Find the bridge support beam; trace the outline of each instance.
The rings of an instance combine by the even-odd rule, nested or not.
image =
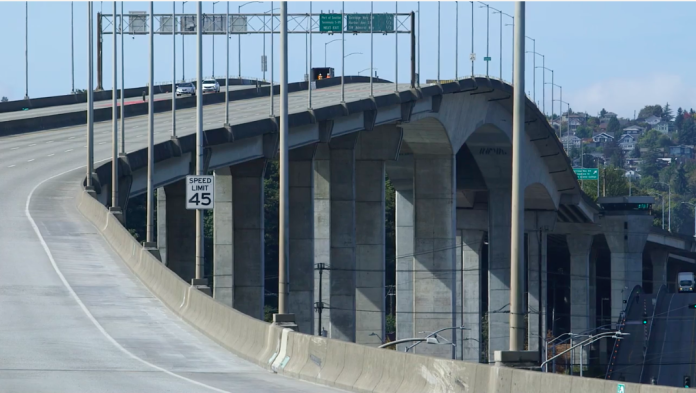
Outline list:
[[[526,217],[533,221],[532,225],[526,226],[530,229],[527,233],[527,259],[528,295],[527,305],[528,317],[528,350],[543,352],[543,342],[546,337],[547,325],[546,315],[547,307],[547,244],[548,232],[554,228],[556,217],[556,211],[551,212],[526,212]]]
[[[314,323],[314,223],[314,166],[313,161],[316,145],[311,145],[291,150],[289,156],[289,192],[290,208],[289,236],[290,240],[289,249],[289,272],[290,290],[288,303],[289,313],[294,314],[296,323],[300,332],[307,334],[315,334]]]
[[[650,254],[653,270],[653,278],[652,293],[656,295],[661,285],[667,284],[667,262],[669,255],[669,250],[662,248],[654,249],[650,252]]]
[[[571,308],[570,331],[574,333],[582,333],[591,328],[590,321],[591,310],[590,305],[591,272],[590,271],[590,253],[594,236],[588,235],[567,235],[566,238],[570,255],[570,271],[571,291],[570,302]],[[580,364],[580,351],[576,350],[573,364]],[[585,348],[583,356],[586,364],[589,357],[589,348]]]
[[[456,252],[456,159],[454,155],[415,155],[414,160],[414,225],[413,256],[414,332],[433,332],[439,329],[456,326],[456,317]],[[418,353],[445,358],[450,358],[454,355],[453,348],[446,346],[422,345],[417,347]],[[442,337],[455,342],[457,334],[454,330],[441,332]]]
[[[395,199],[396,251],[396,340],[415,337],[413,320],[414,316],[413,311],[413,250],[414,228],[413,193],[412,184],[406,189],[397,189]],[[407,345],[397,345],[397,351],[403,351]]]
[[[233,256],[234,252],[233,231],[233,193],[231,172],[229,167],[224,167],[214,170],[215,182],[215,201],[213,213],[214,226],[213,243],[213,297],[224,304],[234,308],[233,287]]]
[[[481,358],[482,328],[481,324],[484,314],[481,291],[482,287],[481,254],[484,235],[484,231],[473,229],[460,229],[457,236],[458,254],[457,259],[462,264],[457,268],[462,270],[458,274],[458,297],[457,301],[460,305],[461,313],[456,325],[465,327],[470,330],[462,330],[457,345],[458,353],[457,359],[473,362],[480,362]],[[458,214],[458,219],[463,217]]]
[[[185,281],[189,283],[195,276],[195,233],[192,229],[195,225],[196,215],[194,210],[186,210],[186,199],[185,178],[172,184],[165,186],[163,195],[157,197],[158,209],[158,219],[163,211],[166,216],[164,225],[158,225],[158,239],[162,239],[165,243],[166,265],[174,272]]]
[[[159,252],[161,262],[167,267],[167,201],[166,192],[164,187],[161,187],[156,190],[156,204],[157,237],[157,245]]]
[[[510,252],[511,220],[511,192],[509,188],[489,188],[489,229],[488,242],[489,270],[488,274],[489,286],[488,319],[488,335],[489,339],[488,360],[493,360],[495,351],[509,351],[509,328],[510,292]]]

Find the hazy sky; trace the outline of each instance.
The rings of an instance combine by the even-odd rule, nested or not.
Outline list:
[[[604,108],[627,118],[645,105],[670,103],[672,107],[696,107],[696,82],[690,76],[696,56],[688,40],[692,15],[696,14],[696,2],[526,2],[526,35],[536,40],[536,51],[546,56],[546,67],[554,70],[555,84],[563,86],[563,100],[569,102],[573,110],[594,114]],[[70,2],[29,2],[29,96],[36,97],[66,94],[71,91]],[[24,54],[25,2],[0,2],[0,14],[8,16],[0,26],[3,60],[0,64],[0,96],[21,100],[25,89]],[[421,2],[420,64],[422,81],[437,78],[438,2]],[[455,2],[440,2],[441,49],[440,74],[442,79],[455,78]],[[127,37],[125,41],[126,86],[142,86],[147,82],[148,58],[148,40],[146,36]],[[86,88],[87,2],[74,2],[75,88]],[[459,2],[459,77],[471,74],[471,2]],[[346,75],[354,75],[370,66],[370,36],[346,34],[345,53],[362,52],[345,58]],[[375,34],[374,66],[380,77],[395,80],[395,36]],[[486,74],[486,7],[477,2],[474,6],[474,30],[475,74]],[[259,77],[263,40],[262,35],[246,35],[242,37],[242,76]],[[155,81],[172,81],[172,37],[155,35]],[[305,34],[295,34],[289,40],[290,59],[289,81],[302,80],[306,68]],[[497,78],[500,73],[500,16],[491,10],[489,42],[489,75]],[[503,79],[510,81],[512,35],[511,18],[503,15]],[[398,48],[399,66],[399,82],[407,82],[409,77],[409,35],[400,35]],[[323,66],[325,43],[341,35],[314,34],[313,39],[313,65]],[[225,77],[225,36],[215,36],[215,75]],[[104,88],[111,88],[111,35],[104,35]],[[195,76],[195,36],[186,37],[186,78]],[[327,47],[327,63],[341,73],[341,44],[337,41]],[[204,77],[212,74],[212,37],[204,36]],[[313,2],[313,12],[340,12],[341,2]],[[230,76],[238,73],[237,37],[230,39]],[[370,13],[370,2],[345,2],[346,13]],[[533,55],[527,54],[526,91],[533,96]],[[271,1],[246,5],[241,12],[262,13],[271,9]],[[288,13],[308,13],[309,2],[288,2]],[[511,15],[515,14],[513,2],[488,2],[489,5]],[[125,11],[148,11],[148,2],[125,2]],[[394,12],[395,2],[374,2],[374,12]],[[542,106],[542,70],[538,69],[536,75],[536,101]],[[172,2],[157,1],[154,6],[155,13],[172,13]],[[111,13],[113,2],[94,2],[94,12]],[[182,39],[177,36],[177,79],[181,79]],[[398,3],[399,12],[416,11],[417,2]],[[546,111],[550,112],[552,86],[546,85]],[[213,2],[203,3],[203,13],[212,13]],[[215,5],[215,13],[225,13],[226,2]],[[235,13],[242,2],[230,2],[230,11]],[[195,4],[186,3],[186,13],[195,13]],[[266,38],[266,50],[270,60],[270,39]],[[533,49],[531,40],[526,40],[527,52]],[[182,3],[176,2],[176,11],[180,14]],[[546,82],[551,82],[551,73],[546,71]],[[278,80],[277,55],[274,79]],[[537,56],[536,65],[541,67],[541,57]],[[276,37],[274,52],[280,48]],[[560,90],[554,87],[557,100]]]

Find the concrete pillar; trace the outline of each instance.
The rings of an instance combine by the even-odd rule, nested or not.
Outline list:
[[[415,337],[414,327],[413,300],[413,254],[414,226],[413,189],[396,190],[395,204],[396,208],[395,216],[396,234],[396,314],[396,340],[401,339]],[[407,345],[399,345],[396,350],[403,351]]]
[[[195,276],[195,229],[195,219],[196,217],[195,210],[186,210],[185,179],[181,180],[164,187],[165,208],[166,220],[166,231],[165,235],[167,260],[167,266],[180,277],[189,284]]]
[[[546,329],[547,291],[547,231],[543,230],[528,231],[527,241],[528,265],[527,273],[528,275],[528,346],[529,350],[537,351],[538,350],[543,351],[543,343],[546,337],[547,327]]]
[[[439,329],[453,327],[456,323],[456,255],[456,160],[454,155],[415,155],[414,160],[414,251],[413,255],[414,285],[414,330],[417,335],[421,332],[433,332]],[[417,353],[447,358],[451,358],[454,354],[452,346],[421,345],[417,347]],[[440,334],[451,341],[456,338],[453,329]]]
[[[385,338],[385,180],[385,165],[383,160],[358,160],[355,164],[355,210],[356,246],[355,250],[357,271],[356,290],[356,343],[365,345],[378,346],[382,344],[381,338]]]
[[[166,211],[167,201],[165,187],[161,187],[156,190],[157,199],[156,197],[157,209],[157,242],[161,260],[161,261],[167,267],[167,228]]]
[[[233,298],[234,308],[248,315],[258,319],[263,319],[264,294],[264,185],[265,159],[258,159],[229,167],[232,179],[233,238],[232,242],[235,246],[233,253]]]
[[[662,248],[659,248],[651,250],[650,255],[653,268],[653,294],[657,294],[660,286],[667,284],[667,262],[669,255],[669,250]]]
[[[571,320],[570,331],[574,333],[581,334],[585,332],[591,328],[590,321],[590,252],[593,240],[593,236],[589,235],[566,235],[570,256],[570,267],[571,295],[570,299],[571,309]],[[574,364],[579,364],[580,360],[580,351],[576,350],[575,355]],[[586,362],[589,358],[589,347],[586,347],[583,355]]]
[[[458,346],[461,350],[461,355],[458,359],[474,362],[480,362],[481,356],[482,328],[481,324],[484,313],[482,300],[481,285],[482,280],[481,269],[481,250],[483,243],[484,230],[463,229],[458,231],[458,243],[461,256],[461,281],[461,296],[456,300],[461,303],[461,321],[457,324],[469,329],[462,331]]]
[[[233,231],[233,195],[231,171],[228,166],[214,170],[215,182],[215,190],[213,216],[214,225],[213,242],[213,298],[233,308],[233,256],[234,252]]]
[[[314,264],[324,264],[329,267],[331,251],[331,200],[330,183],[331,179],[330,156],[330,151],[328,143],[319,143],[316,149],[313,172],[314,188],[313,192],[314,214],[313,222],[314,250]],[[314,270],[314,302],[323,302],[326,306],[330,305],[330,280],[331,274],[330,270]],[[321,318],[315,318],[315,333],[330,330],[330,309],[324,309],[321,314]]]
[[[643,251],[652,223],[652,217],[647,215],[641,216],[618,215],[614,216],[605,216],[602,223],[605,231],[605,235],[611,254],[611,323],[616,323],[625,306],[622,300],[627,300],[631,292],[636,285],[642,285],[642,261]]]
[[[330,290],[329,304],[331,308],[330,319],[330,338],[346,341],[355,342],[356,327],[355,323],[356,303],[356,237],[355,204],[355,145],[357,138],[357,134],[352,134],[332,139],[329,144],[330,152],[330,264],[331,271],[329,291]]]
[[[295,314],[295,321],[300,332],[307,334],[315,334],[314,323],[314,208],[313,198],[314,172],[313,159],[316,145],[290,150],[289,165],[289,198],[290,202],[289,255],[289,270],[290,290],[288,306],[289,312]]]
[[[489,267],[488,278],[489,284],[488,319],[488,359],[493,360],[495,351],[509,351],[509,324],[510,294],[510,252],[511,220],[511,192],[509,188],[489,188],[489,221],[488,244]]]

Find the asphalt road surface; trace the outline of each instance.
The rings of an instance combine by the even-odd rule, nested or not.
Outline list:
[[[238,358],[197,331],[174,315],[135,277],[94,227],[75,208],[75,198],[86,164],[85,125],[0,138],[0,308],[3,312],[0,325],[0,393],[22,392],[49,393],[88,391],[92,393],[123,392],[331,392],[337,390],[276,375]],[[268,117],[268,98],[231,102],[232,124]],[[145,147],[147,139],[147,116],[126,118],[126,144],[128,152]],[[95,123],[95,161],[110,159],[111,122]],[[204,107],[204,125],[206,129],[220,127],[224,120],[224,103]],[[195,131],[195,108],[177,111],[177,133],[184,136]],[[170,139],[171,113],[155,114],[155,143]],[[315,91],[314,102],[317,107],[340,103],[340,86]],[[346,84],[346,100],[366,97],[370,93],[368,84]],[[306,110],[306,91],[290,94],[290,113]],[[393,84],[375,84],[375,94],[392,94]]]

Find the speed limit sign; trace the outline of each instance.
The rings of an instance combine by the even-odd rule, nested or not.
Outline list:
[[[214,199],[214,177],[205,175],[193,175],[186,177],[186,209],[201,210],[213,209]]]

